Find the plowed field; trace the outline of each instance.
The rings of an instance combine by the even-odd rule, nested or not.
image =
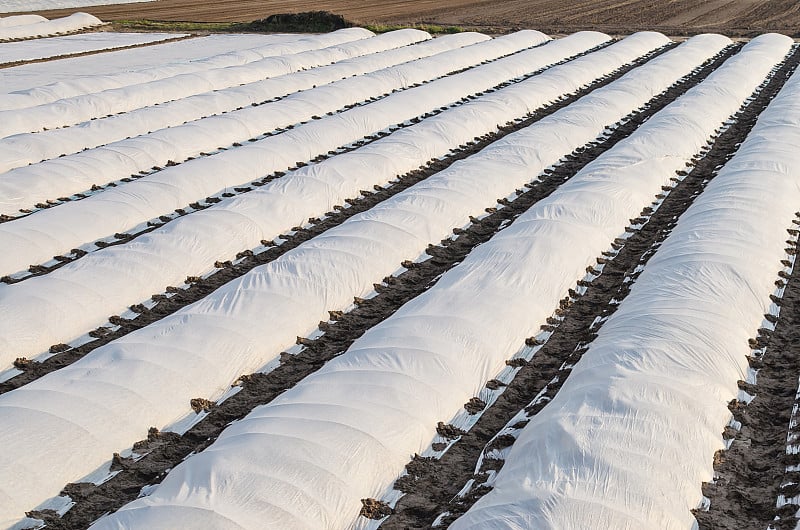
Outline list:
[[[159,0],[154,2],[93,7],[90,12],[104,20],[137,19],[208,21],[247,21],[265,17],[271,14],[315,10],[326,10],[344,15],[348,19],[358,22],[404,23],[427,22],[505,29],[529,27],[551,32],[565,32],[583,29],[594,29],[617,33],[629,33],[639,29],[653,29],[675,34],[721,31],[727,34],[749,35],[769,30],[779,30],[793,36],[800,31],[800,4],[789,0],[713,0],[702,2],[691,0],[564,0],[557,2],[542,0],[511,0],[500,2],[485,0],[450,0],[443,2],[434,0],[369,2],[362,0],[324,1],[254,0],[235,0],[228,2],[208,2],[197,0]],[[47,17],[62,16],[70,10],[41,12]]]

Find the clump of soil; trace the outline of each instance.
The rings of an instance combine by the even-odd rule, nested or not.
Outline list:
[[[353,26],[353,24],[346,20],[343,16],[325,11],[308,11],[299,13],[281,14],[274,14],[264,19],[257,20],[245,25],[244,29],[248,31],[269,32],[328,32]]]
[[[361,499],[362,507],[360,511],[360,515],[370,519],[377,520],[392,514],[392,509],[384,502],[369,498]]]

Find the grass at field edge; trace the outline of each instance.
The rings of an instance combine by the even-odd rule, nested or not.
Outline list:
[[[233,22],[203,22],[143,20],[119,20],[111,23],[112,29],[119,31],[146,31],[232,33],[254,32],[285,33],[315,33],[331,31],[331,28],[317,26],[312,24],[304,26],[284,24],[271,24],[267,26],[260,26],[255,23]],[[360,26],[375,33],[385,33],[391,31],[408,28],[418,29],[433,34],[453,34],[471,30],[469,28],[458,26],[446,26],[421,23],[423,24],[366,24]]]

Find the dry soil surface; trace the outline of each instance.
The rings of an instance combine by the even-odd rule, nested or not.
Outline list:
[[[159,0],[152,2],[92,7],[87,10],[104,20],[143,19],[182,21],[249,21],[273,14],[317,10],[328,10],[360,23],[416,23],[423,22],[469,26],[484,29],[510,30],[522,27],[539,29],[551,33],[570,32],[581,29],[596,29],[613,33],[628,33],[641,29],[654,29],[676,35],[714,31],[734,35],[748,36],[770,30],[800,37],[800,3],[793,0],[711,0],[700,2],[693,0],[516,0],[386,0],[382,2],[369,2],[365,0],[316,1],[302,0],[233,0],[222,2],[210,2],[198,0]],[[47,17],[62,16],[75,10],[39,11]]]

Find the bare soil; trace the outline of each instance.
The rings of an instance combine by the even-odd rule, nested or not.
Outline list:
[[[520,28],[534,28],[550,33],[562,33],[585,29],[594,29],[617,34],[627,34],[638,30],[651,29],[674,35],[694,34],[713,31],[735,36],[750,36],[767,31],[778,31],[794,36],[800,36],[800,4],[793,0],[712,0],[701,2],[693,0],[507,0],[500,2],[493,0],[388,0],[380,2],[370,2],[363,0],[318,1],[300,0],[235,0],[214,3],[197,0],[160,0],[155,2],[90,7],[84,9],[104,20],[141,19],[202,22],[235,21],[245,22],[263,18],[272,14],[324,10],[339,14],[356,23],[396,23],[401,24],[428,23],[474,27],[484,30],[508,31]],[[76,10],[38,11],[46,17],[63,16]]]

